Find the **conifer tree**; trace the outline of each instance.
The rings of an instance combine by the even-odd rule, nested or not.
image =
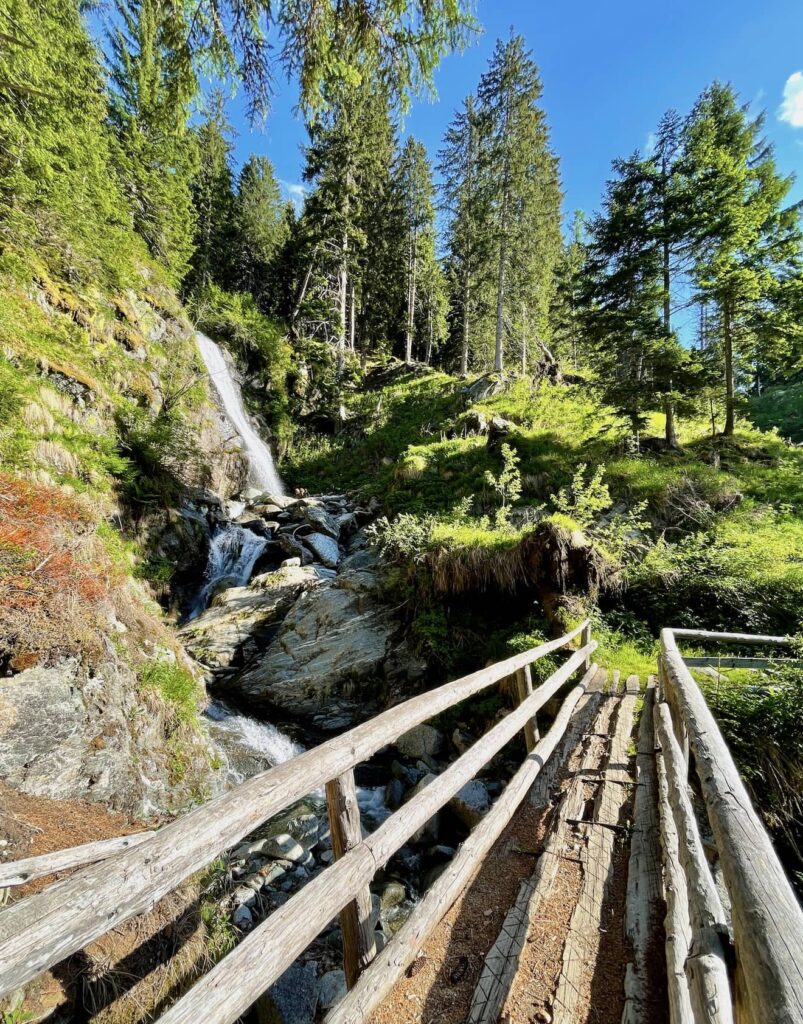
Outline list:
[[[233,129],[226,116],[224,98],[220,91],[215,91],[210,98],[205,117],[196,132],[198,159],[196,172],[191,183],[192,196],[196,219],[193,254],[190,271],[185,286],[187,291],[203,288],[211,281],[224,288],[232,288],[236,279],[234,252],[235,238],[234,222],[235,202],[231,164]]]
[[[194,213],[189,184],[195,168],[195,144],[188,126],[189,105],[198,86],[185,42],[188,30],[167,0],[116,0],[117,23],[109,38],[109,66],[111,85],[110,115],[119,141],[120,173],[131,204],[134,226],[178,285],[186,273],[193,248]]]
[[[545,279],[538,289],[546,293],[538,301],[542,309],[547,301],[548,282],[559,251],[560,195],[556,160],[549,150],[548,130],[543,112],[538,105],[542,90],[537,68],[519,35],[506,42],[498,41],[487,71],[481,78],[478,95],[485,136],[483,150],[484,177],[495,247],[496,280],[494,369],[500,373],[504,367],[505,333],[512,325],[515,312],[522,304],[522,297],[509,293],[511,265],[521,257],[516,245],[517,229],[519,241],[526,224],[527,252],[533,266],[546,264]],[[523,304],[527,307],[533,300],[531,295]]]
[[[763,115],[752,117],[745,106],[740,106],[732,87],[715,83],[702,94],[692,113],[685,132],[686,158],[695,201],[702,212],[694,231],[695,279],[700,297],[715,302],[720,319],[726,403],[724,435],[733,434],[735,422],[737,363],[755,361],[759,347],[766,346],[765,355],[772,358],[771,338],[776,337],[781,353],[799,345],[800,334],[792,311],[799,308],[801,236],[798,212],[785,206],[793,179],[778,174],[772,148],[762,140]]]
[[[250,292],[260,305],[270,305],[270,300],[266,293],[274,283],[272,267],[284,243],[288,229],[286,210],[271,162],[266,156],[252,156],[246,162],[239,175],[235,206],[235,223],[237,259],[237,279],[240,287]]]
[[[410,135],[401,151],[394,177],[396,190],[400,204],[405,273],[405,334],[404,357],[407,364],[413,362],[413,350],[416,333],[416,312],[424,254],[431,248],[434,253],[434,189],[429,161],[423,144]]]

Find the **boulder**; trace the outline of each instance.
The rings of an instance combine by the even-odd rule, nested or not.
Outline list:
[[[317,966],[313,961],[305,964],[293,964],[256,1002],[256,1013],[258,1024],[313,1024],[318,1002],[319,983],[317,977]]]
[[[254,844],[256,851],[267,857],[276,860],[285,860],[295,862],[301,862],[306,858],[307,852],[289,833],[280,833],[261,840]]]
[[[399,752],[408,757],[415,758],[433,757],[439,753],[443,746],[443,736],[436,728],[424,723],[415,727],[398,738],[394,745]]]
[[[328,568],[336,568],[340,560],[340,548],[336,541],[331,537],[319,532],[313,532],[303,538],[303,542],[310,550],[318,561]]]
[[[325,535],[337,541],[340,534],[340,529],[336,521],[324,508],[312,506],[304,509],[304,518],[315,531]]]
[[[235,926],[242,930],[248,930],[253,924],[253,916],[251,910],[244,904],[240,904],[234,911],[232,919]]]
[[[490,796],[484,783],[480,780],[472,780],[464,785],[450,800],[448,805],[455,814],[464,824],[470,828],[474,827],[482,818],[490,807]]]
[[[314,725],[326,730],[346,727],[358,717],[367,718],[385,701],[390,685],[404,683],[422,673],[425,667],[399,636],[400,625],[392,608],[380,601],[374,575],[367,573],[353,573],[330,581],[324,580],[303,591],[284,620],[276,636],[261,658],[227,685],[249,702],[286,709],[291,715],[311,719]]]
[[[183,627],[179,634],[187,650],[204,665],[215,668],[232,668],[251,659],[274,633],[300,594],[305,590],[316,585],[318,578],[313,570],[296,565],[254,577],[249,586],[229,588],[216,595],[214,605]]]
[[[318,1006],[322,1011],[327,1011],[337,1004],[345,995],[347,991],[345,973],[340,969],[327,972],[322,976],[319,983]]]

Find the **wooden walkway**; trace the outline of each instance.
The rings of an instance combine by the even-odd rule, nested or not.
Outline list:
[[[803,1023],[803,914],[700,691],[678,649],[678,642],[784,647],[786,638],[664,630],[657,680],[611,677],[590,662],[596,647],[587,621],[568,634],[422,695],[237,787],[152,834],[62,851],[52,859],[6,865],[0,871],[0,890],[66,865],[86,864],[70,877],[0,910],[0,999],[157,901],[253,830],[307,794],[325,784],[335,861],[268,917],[159,1018],[166,1024],[228,1024],[239,1018],[339,913],[349,993],[327,1015],[325,1024],[497,1024],[580,1024],[726,1024]],[[372,834],[362,835],[353,768],[418,724],[512,676],[520,703]],[[387,946],[377,953],[371,918],[370,884],[376,872],[516,735],[523,734],[527,753],[520,767]],[[549,654],[565,659],[542,684],[533,687],[530,665]],[[705,846],[698,823],[703,817],[711,827]]]

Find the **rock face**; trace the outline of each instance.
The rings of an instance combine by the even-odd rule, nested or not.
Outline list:
[[[259,1024],[313,1024],[318,1000],[318,984],[316,963],[311,962],[304,964],[294,964],[282,976],[256,1003],[257,1017]]]
[[[400,737],[394,744],[397,750],[404,755],[412,758],[435,757],[441,750],[443,746],[443,736],[437,729],[425,723],[415,727]]]
[[[360,717],[367,717],[384,702],[392,685],[415,677],[422,667],[398,635],[399,628],[391,609],[381,603],[377,595],[375,574],[359,570],[322,581],[303,591],[283,622],[275,638],[255,664],[228,683],[233,691],[250,702],[282,708],[292,714],[308,718],[321,729],[335,729],[347,726]]]
[[[186,742],[190,768],[181,780],[172,777],[170,752],[165,745],[157,713],[145,713],[134,673],[111,652],[89,673],[75,660],[65,661],[58,666],[30,668],[0,682],[0,778],[27,794],[62,799],[93,799],[136,815],[176,810],[188,802],[196,785],[206,785],[210,779],[205,743],[200,735]],[[191,743],[197,745],[194,762]]]

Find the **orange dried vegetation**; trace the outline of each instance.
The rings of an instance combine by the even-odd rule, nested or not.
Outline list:
[[[119,575],[95,532],[96,523],[88,506],[79,499],[56,488],[32,483],[0,473],[0,658],[9,661],[11,668],[22,669],[54,655],[74,654],[97,647],[99,640],[97,629],[99,606],[106,602]]]

